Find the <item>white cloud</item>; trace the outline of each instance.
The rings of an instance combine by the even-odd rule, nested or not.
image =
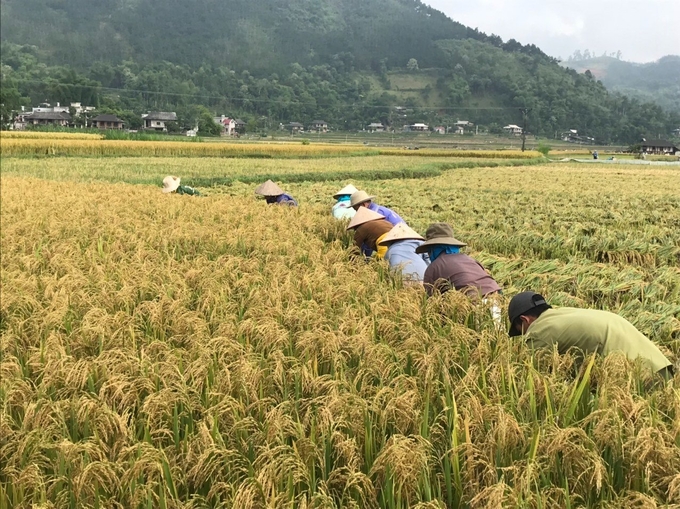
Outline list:
[[[552,56],[567,57],[575,51],[588,49],[597,55],[621,50],[624,59],[641,62],[652,61],[669,54],[680,54],[680,0],[589,0],[514,0],[482,0],[461,2],[453,0],[422,0],[433,7],[445,13],[454,20],[489,34],[493,33],[500,36],[505,40],[515,39],[525,44],[535,44]]]

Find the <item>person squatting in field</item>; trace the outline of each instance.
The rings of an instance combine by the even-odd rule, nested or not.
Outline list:
[[[404,223],[400,223],[395,226],[384,236],[378,242],[378,247],[385,246],[387,250],[384,257],[389,264],[390,268],[401,274],[402,278],[405,283],[417,283],[422,284],[425,272],[430,262],[429,257],[426,253],[420,254],[416,253],[416,249],[421,245],[425,239]]]
[[[486,304],[490,304],[491,312],[494,320],[497,324],[501,324],[501,309],[494,301],[494,296],[503,292],[500,285],[491,277],[481,264],[466,254],[459,252],[466,244],[455,238],[451,226],[446,223],[432,223],[426,231],[426,241],[416,248],[415,253],[429,253],[430,263],[425,272],[423,280],[427,294],[431,295],[436,291],[443,293],[453,288],[464,293],[472,299],[481,299]]]
[[[362,206],[356,213],[347,227],[347,230],[355,230],[354,237],[355,245],[360,249],[362,254],[366,257],[371,257],[375,252],[377,259],[382,259],[387,251],[387,247],[378,245],[379,241],[383,239],[392,229],[393,225],[385,219],[383,215]]]
[[[513,337],[522,336],[531,349],[556,347],[561,355],[573,348],[585,354],[596,353],[605,356],[613,352],[621,352],[629,359],[634,361],[638,359],[653,372],[668,380],[673,377],[674,369],[672,364],[655,344],[621,316],[607,311],[566,307],[556,309],[549,305],[543,296],[532,291],[525,291],[514,296],[509,303],[508,312],[510,323],[509,335]]]
[[[397,213],[390,209],[372,202],[375,196],[371,196],[363,190],[359,190],[352,194],[350,200],[350,205],[356,212],[361,208],[367,208],[374,212],[383,215],[385,219],[393,225],[396,225],[400,223],[405,222]]]
[[[162,192],[166,194],[173,193],[173,192],[182,195],[202,196],[199,191],[189,186],[184,186],[180,185],[180,178],[173,176],[166,176],[163,180]]]
[[[275,183],[269,179],[266,182],[260,185],[255,189],[255,193],[264,197],[267,204],[274,204],[292,206],[298,207],[297,201],[289,194],[288,194]]]
[[[351,195],[358,191],[351,183],[333,195],[336,201],[331,210],[333,217],[340,220],[353,218],[356,212],[350,205],[351,199]]]

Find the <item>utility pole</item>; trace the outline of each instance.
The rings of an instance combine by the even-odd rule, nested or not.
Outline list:
[[[521,151],[524,152],[525,150],[526,135],[527,127],[527,114],[529,110],[528,108],[520,108],[521,113],[522,111],[523,116],[523,120],[522,141],[522,146]]]

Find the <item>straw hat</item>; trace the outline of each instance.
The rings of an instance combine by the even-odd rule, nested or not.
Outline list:
[[[279,196],[286,193],[278,185],[271,180],[267,180],[266,182],[260,185],[255,189],[255,193],[266,197],[275,196]]]
[[[170,193],[175,191],[179,188],[180,184],[180,178],[172,176],[166,176],[163,180],[163,184],[162,193]]]
[[[351,195],[350,204],[351,207],[354,207],[371,200],[375,198],[375,196],[370,196],[364,190],[359,190]]]
[[[465,247],[467,244],[460,241],[454,237],[452,228],[446,223],[433,223],[428,228],[426,232],[426,240],[423,244],[416,248],[416,253],[422,253],[428,251],[429,246],[439,245],[443,245],[459,247]]]
[[[365,207],[361,207],[356,213],[350,222],[346,229],[349,230],[357,227],[365,223],[372,221],[382,219],[386,217]]]
[[[411,228],[405,223],[399,223],[393,227],[379,243],[381,245],[385,245],[392,242],[402,240],[425,240],[424,238]]]
[[[352,184],[349,184],[339,191],[333,195],[334,198],[338,198],[338,197],[346,195],[351,195],[358,191]]]

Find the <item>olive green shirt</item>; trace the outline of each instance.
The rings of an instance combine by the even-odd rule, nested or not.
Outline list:
[[[631,360],[639,359],[654,372],[664,369],[671,364],[656,345],[639,331],[629,322],[619,315],[606,311],[565,307],[557,309],[548,309],[528,327],[525,337],[528,345],[533,348],[553,348],[556,344],[561,355],[572,348],[576,348],[587,354],[594,352],[604,355],[614,352],[622,352]]]

